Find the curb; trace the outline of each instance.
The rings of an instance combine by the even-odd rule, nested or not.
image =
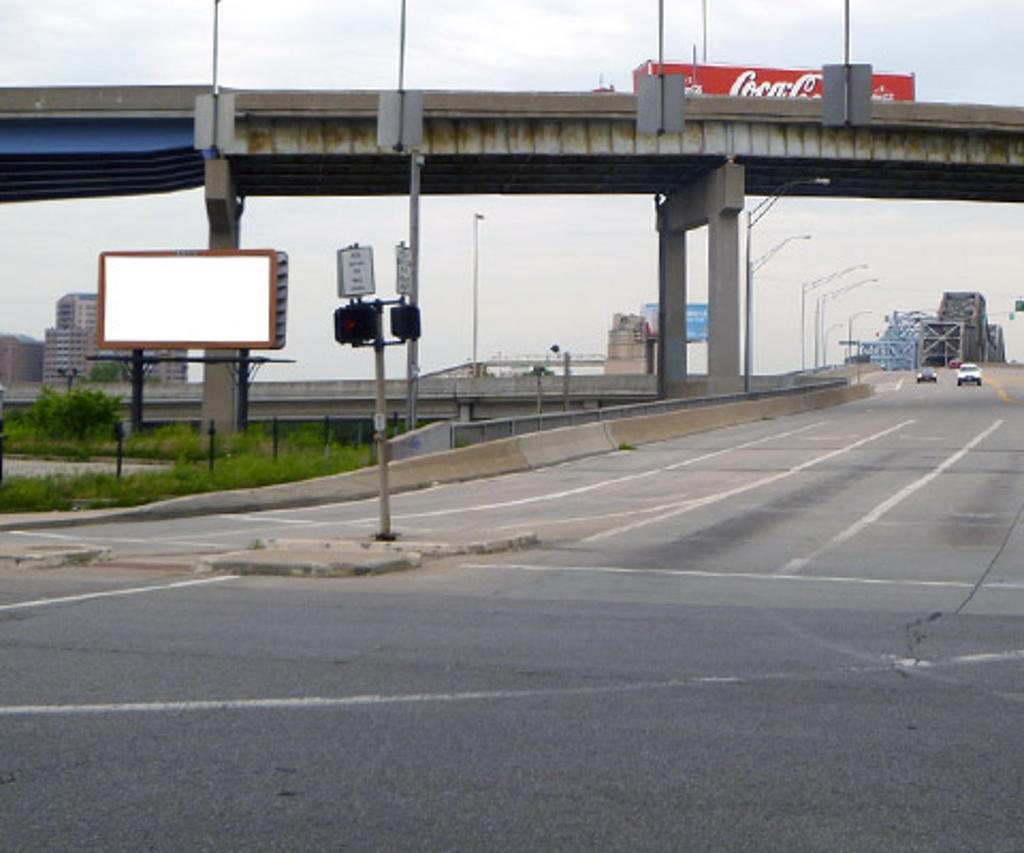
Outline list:
[[[539,545],[539,538],[532,532],[515,537],[467,543],[429,543],[423,542],[393,543],[364,542],[344,540],[313,542],[301,540],[268,540],[262,548],[201,558],[192,568],[195,574],[225,573],[247,576],[276,576],[326,578],[358,577],[410,570],[421,566],[423,560],[470,554],[491,554],[525,549]]]
[[[78,546],[29,546],[16,550],[8,550],[0,552],[0,568],[22,568],[36,570],[54,569],[72,565],[87,565],[109,557],[114,553],[110,547]]]

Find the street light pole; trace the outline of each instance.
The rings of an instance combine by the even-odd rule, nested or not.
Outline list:
[[[852,339],[852,332],[853,320],[860,316],[873,313],[871,310],[864,310],[855,313],[849,316],[848,321],[847,348],[847,360],[848,362],[851,355]]]
[[[474,230],[473,291],[472,353],[472,372],[475,377],[480,375],[478,355],[479,270],[479,224],[485,217],[479,213],[474,213]]]
[[[858,269],[868,269],[868,264],[860,264],[837,271],[801,285],[801,333],[801,371],[806,371],[806,297],[809,292],[827,284]],[[815,349],[815,366],[817,366],[818,354],[818,327],[816,318],[814,345]]]
[[[850,284],[829,293],[825,293],[817,299],[817,323],[816,332],[824,338],[825,314],[825,309],[828,301],[837,298],[858,287],[870,283],[877,282],[879,278],[868,278]],[[822,361],[824,362],[827,353],[822,351]],[[827,349],[826,348],[823,341],[823,350]],[[816,367],[817,365],[817,354],[816,356]]]
[[[824,332],[823,341],[823,366],[827,366],[827,355],[828,339],[832,331],[836,329],[841,329],[843,324],[841,323],[834,323]]]
[[[753,279],[754,269],[751,252],[752,234],[753,228],[789,190],[796,186],[807,184],[827,186],[832,182],[829,178],[820,177],[813,179],[803,179],[791,181],[784,184],[763,200],[747,214],[746,269],[747,267],[744,343],[744,393],[749,393],[751,389],[751,378],[753,363],[752,342],[753,328]]]

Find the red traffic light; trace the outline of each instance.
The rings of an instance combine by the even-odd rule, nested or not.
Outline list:
[[[358,302],[337,308],[334,314],[335,338],[338,343],[345,344],[358,345],[375,341],[378,333],[378,311],[374,305]]]

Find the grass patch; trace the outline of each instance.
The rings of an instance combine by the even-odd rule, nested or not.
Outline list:
[[[6,477],[0,490],[0,512],[22,512],[132,506],[183,495],[262,486],[296,481],[363,468],[371,462],[369,446],[331,446],[325,455],[321,440],[315,450],[293,445],[273,459],[269,439],[256,435],[226,436],[223,446],[218,438],[218,450],[213,473],[208,470],[206,440],[194,433],[169,436],[158,431],[150,436],[141,436],[129,455],[138,458],[159,459],[174,462],[169,468],[126,475],[119,480],[114,473],[93,473],[36,477]],[[102,444],[88,443],[79,448],[63,443],[57,448],[50,442],[41,447],[40,456],[86,459],[96,456],[113,456],[114,450]],[[17,446],[14,452],[26,452],[25,446]]]

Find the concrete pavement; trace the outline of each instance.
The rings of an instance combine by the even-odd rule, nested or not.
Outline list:
[[[557,429],[421,456],[393,463],[390,467],[391,490],[398,492],[537,469],[634,445],[832,406],[871,395],[869,385],[855,385],[790,397],[732,403]],[[463,554],[479,554],[524,549],[540,543],[532,532],[509,538],[470,540],[453,530],[445,541],[412,541],[376,542],[366,539],[299,541],[258,539],[247,549],[207,555],[191,564],[196,572],[328,577],[369,575],[415,568],[427,559]],[[264,511],[370,498],[378,495],[378,474],[374,467],[337,475],[255,489],[192,495],[132,508],[51,513],[12,514],[0,519],[0,531],[32,530],[129,521]],[[39,568],[104,561],[110,557],[109,551],[72,546],[7,545],[0,548],[0,564]]]

